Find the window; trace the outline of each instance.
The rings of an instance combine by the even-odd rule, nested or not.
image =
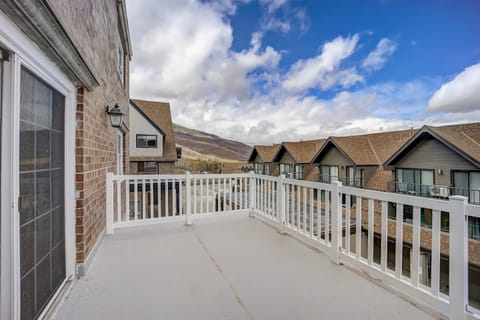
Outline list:
[[[270,175],[270,165],[269,163],[265,163],[264,166],[264,174],[266,175]]]
[[[258,174],[263,174],[263,163],[255,163],[254,165],[255,173]]]
[[[122,83],[124,83],[124,51],[120,39],[119,43],[118,48],[117,70],[122,80]]]
[[[453,195],[462,195],[468,197],[470,203],[480,204],[480,172],[476,171],[470,171],[472,172],[464,171],[453,171],[453,185],[454,187],[452,191]]]
[[[347,174],[346,185],[348,186],[363,187],[364,173],[364,169],[363,169],[350,166],[348,167],[347,168]]]
[[[305,179],[304,178],[304,166],[302,165],[295,165],[295,178],[301,180]]]
[[[321,165],[320,168],[320,182],[329,183],[336,181],[338,181],[338,166]]]
[[[140,173],[156,173],[157,171],[157,165],[155,161],[147,161],[145,162],[139,162],[137,166],[137,171]]]
[[[156,148],[157,146],[157,136],[155,135],[149,135],[137,134],[136,137],[136,147],[139,148]]]
[[[117,135],[117,174],[119,175],[123,174],[123,135],[119,132]]]
[[[287,174],[291,173],[291,165],[289,164],[281,163],[280,166],[280,174],[289,175]]]
[[[431,187],[434,183],[434,171],[429,169],[396,169],[397,187],[397,192],[406,193],[414,195],[422,195],[429,196]]]

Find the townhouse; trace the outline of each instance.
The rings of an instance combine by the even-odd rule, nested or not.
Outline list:
[[[0,319],[37,319],[46,313],[54,297],[77,275],[84,273],[90,263],[105,229],[105,172],[123,173],[128,166],[128,130],[129,62],[132,55],[124,0],[86,1],[61,0],[37,1],[8,0],[0,2],[1,141],[1,212]]]
[[[278,175],[279,171],[278,163],[273,162],[276,153],[280,146],[280,144],[274,144],[270,146],[262,145],[255,145],[253,148],[248,160],[248,162],[253,164],[255,173],[259,174],[270,175]]]
[[[273,158],[273,162],[278,164],[279,174],[283,174],[288,178],[292,178],[300,180],[318,181],[318,167],[312,163],[312,159],[318,150],[324,143],[326,139],[316,139],[318,140],[313,140],[294,142],[283,142]]]
[[[129,145],[130,167],[130,173],[135,174],[166,174],[175,172],[175,163],[178,157],[171,115],[170,104],[165,102],[161,102],[141,100],[130,100],[129,121],[130,136]]]
[[[405,131],[386,132],[353,136],[335,137],[329,137],[314,156],[312,162],[319,167],[320,174],[317,181],[328,183],[335,181],[340,181],[345,185],[382,191],[387,191],[387,181],[392,180],[391,171],[383,169],[383,162],[412,136],[415,130],[403,130]]]

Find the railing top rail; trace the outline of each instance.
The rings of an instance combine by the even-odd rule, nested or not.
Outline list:
[[[468,216],[480,218],[480,205],[476,205],[468,204],[466,206],[466,212]]]
[[[216,178],[214,179],[221,178],[228,178],[226,179],[233,178],[245,178],[250,176],[250,174],[249,173],[235,174],[219,174],[215,173],[213,174],[191,174],[191,178],[198,179],[209,179]],[[181,175],[184,176],[186,175]]]
[[[443,200],[434,198],[418,197],[396,193],[386,192],[364,189],[360,189],[352,187],[342,186],[340,188],[340,192],[352,195],[381,201],[385,201],[395,203],[401,203],[405,205],[409,205],[414,207],[427,208],[435,210],[445,211],[449,211],[449,203],[447,200]]]
[[[185,179],[185,175],[183,174],[172,174],[168,175],[150,174],[141,174],[137,175],[113,175],[113,179],[114,181],[118,180],[122,181],[127,180],[154,180],[161,179],[180,180]]]
[[[255,174],[255,178],[262,180],[268,181],[277,182],[279,181],[279,177],[277,176],[271,176]]]
[[[330,191],[334,191],[336,186],[333,184],[328,183],[314,182],[302,180],[290,179],[285,179],[285,183],[287,183],[293,185],[302,187],[306,187],[316,189],[318,189]]]

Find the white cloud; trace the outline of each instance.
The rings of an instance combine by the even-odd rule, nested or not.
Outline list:
[[[336,85],[341,85],[344,87],[348,87],[359,81],[363,81],[363,79],[353,67],[347,70],[340,70],[341,62],[353,54],[359,38],[358,33],[352,36],[344,38],[340,36],[331,41],[324,44],[321,53],[315,57],[305,60],[301,60],[295,63],[285,77],[281,87],[290,92],[301,92],[312,88],[319,87],[323,89],[329,89]]]
[[[319,55],[298,61],[284,74],[279,67],[283,52],[279,49],[265,45],[261,25],[258,31],[252,34],[250,44],[242,50],[233,50],[233,32],[229,17],[236,12],[239,1],[247,2],[252,0],[222,0],[211,2],[191,0],[137,0],[127,1],[134,53],[131,69],[131,97],[171,102],[174,121],[180,124],[251,144],[279,142],[287,140],[311,139],[335,135],[408,128],[427,121],[431,123],[443,123],[452,119],[461,119],[461,112],[450,118],[442,114],[422,114],[429,98],[440,83],[421,80],[404,83],[386,83],[362,88],[349,92],[354,84],[364,82],[359,64],[352,64],[350,59],[357,47],[359,40],[358,35],[336,38],[324,44]],[[307,93],[312,88],[323,90],[335,87],[333,97],[322,99]],[[467,114],[472,120],[480,118],[480,112],[472,112]],[[289,5],[281,0],[271,7],[280,12],[278,4]],[[263,2],[263,10],[268,11],[270,2]],[[418,119],[418,113],[430,117]]]
[[[362,67],[367,70],[372,71],[381,69],[386,62],[389,57],[396,51],[397,47],[397,43],[387,38],[382,38],[379,42],[374,50],[369,53],[369,54],[363,62]]]
[[[287,0],[260,0],[260,4],[261,3],[266,6],[267,6],[269,14],[270,13],[271,13],[283,6],[289,1]]]
[[[434,93],[428,103],[428,110],[434,112],[466,112],[480,109],[480,63],[468,67],[451,81],[441,86],[439,90]]]

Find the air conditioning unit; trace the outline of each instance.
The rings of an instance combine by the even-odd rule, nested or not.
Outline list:
[[[449,188],[448,186],[432,185],[430,188],[430,196],[434,197],[447,198],[449,197]]]

